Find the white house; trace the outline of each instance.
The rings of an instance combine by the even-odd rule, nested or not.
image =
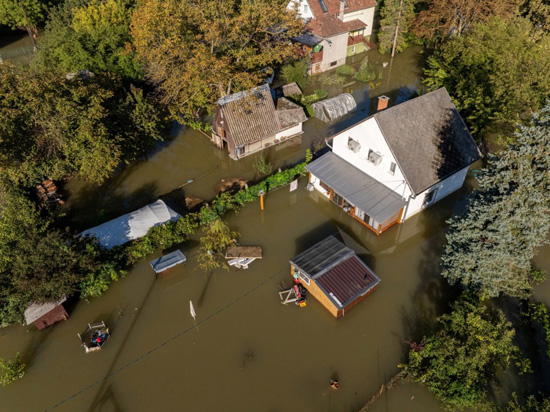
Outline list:
[[[310,174],[310,183],[353,217],[378,234],[395,224],[402,222],[458,189],[462,186],[470,165],[481,157],[479,150],[445,88],[442,88],[393,107],[380,111],[332,137],[332,151],[315,160],[306,167]]]
[[[290,0],[287,9],[296,9],[301,18],[306,21],[306,30],[302,36],[295,38],[296,41],[303,44],[305,48],[311,55],[312,62],[311,73],[320,73],[344,64],[347,56],[363,52],[369,49],[366,39],[371,35],[376,4],[375,0]]]

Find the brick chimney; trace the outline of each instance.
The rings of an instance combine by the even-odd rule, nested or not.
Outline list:
[[[345,4],[344,0],[340,0],[340,6],[338,16],[338,20],[339,18],[342,22],[343,21],[344,15]]]
[[[381,111],[387,108],[389,101],[390,98],[384,95],[380,96],[379,95],[378,102],[377,111]]]

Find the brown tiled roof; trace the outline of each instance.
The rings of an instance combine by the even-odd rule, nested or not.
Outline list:
[[[368,26],[367,25],[367,24],[362,21],[358,19],[355,19],[344,23],[348,31],[354,31],[363,29]]]
[[[336,15],[340,9],[340,0],[323,0],[325,4],[327,9],[327,13],[324,13],[319,1],[320,0],[308,0],[308,4],[309,4],[315,18],[318,18],[324,14]],[[346,0],[349,7],[344,9],[344,13],[354,12],[355,11],[373,7],[377,6],[375,0]]]
[[[223,119],[234,140],[235,144],[238,146],[253,142],[265,137],[276,134],[280,129],[275,112],[275,108],[269,87],[264,85],[254,89],[238,93],[222,98],[218,102],[221,107],[223,115]]]
[[[334,301],[335,297],[337,301],[343,307],[352,302],[356,298],[371,289],[379,283],[379,278],[371,272],[365,264],[359,260],[357,256],[353,255],[332,268],[315,279],[315,280]]]
[[[325,37],[330,37],[338,34],[345,33],[349,32],[349,30],[344,22],[332,15],[326,14],[324,15],[320,15],[320,17],[315,19],[311,19],[306,26],[306,31],[318,36]]]
[[[376,120],[402,171],[414,194],[418,194],[429,188],[440,181],[475,162],[482,157],[461,116],[451,100],[445,88],[439,89],[377,113],[373,116]]]

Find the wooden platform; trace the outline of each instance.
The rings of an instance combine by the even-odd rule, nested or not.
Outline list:
[[[262,259],[262,250],[261,246],[232,246],[227,248],[225,258],[228,259],[242,258],[249,259]]]

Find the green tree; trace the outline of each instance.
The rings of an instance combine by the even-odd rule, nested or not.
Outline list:
[[[379,49],[381,53],[388,53],[392,51],[394,40],[396,33],[396,26],[398,26],[396,45],[396,51],[401,52],[409,46],[411,40],[410,29],[415,17],[415,6],[418,0],[385,0],[380,10],[380,29],[378,33]]]
[[[281,70],[281,74],[285,81],[289,83],[296,82],[302,89],[309,85],[310,81],[310,78],[307,73],[308,71],[309,65],[306,60],[300,60],[283,66]]]
[[[129,25],[134,6],[134,0],[69,0],[51,14],[44,33],[40,38],[39,51],[36,62],[39,66],[60,71],[64,73],[77,72],[84,69],[97,73],[102,72],[112,72],[132,81],[141,80],[143,74],[141,66],[136,60],[131,47],[131,38],[129,32]]]
[[[489,311],[475,296],[462,296],[452,307],[451,312],[440,317],[438,330],[432,335],[423,338],[422,342],[411,344],[408,363],[401,366],[406,374],[417,382],[425,384],[448,408],[474,408],[486,405],[486,386],[495,380],[496,371],[500,368],[508,368],[513,360],[525,372],[529,367],[519,354],[519,348],[513,344],[514,332],[511,325],[500,310]]]
[[[537,247],[545,243],[550,225],[550,152],[550,104],[539,113],[534,115],[530,125],[520,126],[515,135],[515,143],[499,153],[499,157],[490,157],[488,166],[483,172],[479,180],[480,188],[471,194],[464,214],[451,219],[445,250],[442,260],[442,275],[452,284],[459,282],[467,287],[480,290],[483,295],[495,297],[503,294],[524,298],[530,295],[532,281],[538,278],[537,271],[532,271],[531,262]]]
[[[0,357],[0,384],[5,386],[14,381],[23,377],[25,373],[25,365],[22,361],[21,356],[18,352],[15,358],[10,360],[5,360]]]
[[[45,21],[50,9],[60,1],[54,0],[20,0],[6,0],[2,0],[0,3],[0,25],[6,25],[13,29],[27,27],[27,22],[25,19],[21,5],[22,4],[32,29],[36,34],[36,27],[40,25]]]
[[[513,398],[505,407],[497,408],[498,412],[550,412],[550,398],[544,397],[539,401],[536,397],[532,395],[528,396],[526,400],[522,403],[519,402],[515,393],[514,392]]]
[[[418,15],[413,25],[413,34],[421,38],[432,44],[437,44],[443,42],[452,36],[460,36],[467,33],[475,24],[489,21],[495,17],[499,17],[505,20],[509,20],[517,14],[520,0],[487,0],[483,1],[473,0],[423,0],[421,5],[423,10]]]
[[[206,271],[210,271],[220,267],[224,268],[228,268],[224,261],[224,253],[226,248],[233,243],[234,239],[239,235],[236,231],[231,231],[227,224],[220,219],[215,219],[205,225],[204,234],[200,239],[200,243],[201,245],[199,249],[198,262],[199,267]]]
[[[504,126],[505,130],[511,129],[519,118],[541,108],[550,94],[550,35],[533,36],[533,27],[527,19],[517,19],[511,22],[493,18],[488,23],[475,25],[468,34],[451,40],[433,55],[428,58],[428,66],[425,72],[425,82],[432,91],[445,85],[473,134],[482,133],[494,124]]]
[[[227,0],[222,2],[215,0],[144,0],[133,15],[131,30],[138,57],[145,63],[148,76],[159,88],[174,117],[187,124],[194,125],[202,112],[212,113],[219,98],[237,91],[251,88],[259,84],[265,75],[261,70],[266,67],[273,67],[294,56],[295,48],[290,39],[300,33],[304,23],[296,17],[296,12],[286,10],[286,1],[259,0],[253,1]]]
[[[129,93],[121,87],[119,78],[114,75],[98,75],[90,77],[77,76],[70,80],[58,74],[42,70],[36,71],[20,66],[14,67],[5,62],[0,68],[0,165],[5,177],[17,185],[28,186],[35,184],[45,178],[60,179],[73,175],[90,181],[99,183],[111,175],[122,160],[130,160],[142,153],[161,137],[158,129],[159,112],[139,89],[131,88]]]
[[[264,155],[260,153],[260,156],[256,158],[254,162],[253,163],[253,167],[256,172],[262,175],[268,175],[273,171],[273,167],[271,163],[267,161]]]

